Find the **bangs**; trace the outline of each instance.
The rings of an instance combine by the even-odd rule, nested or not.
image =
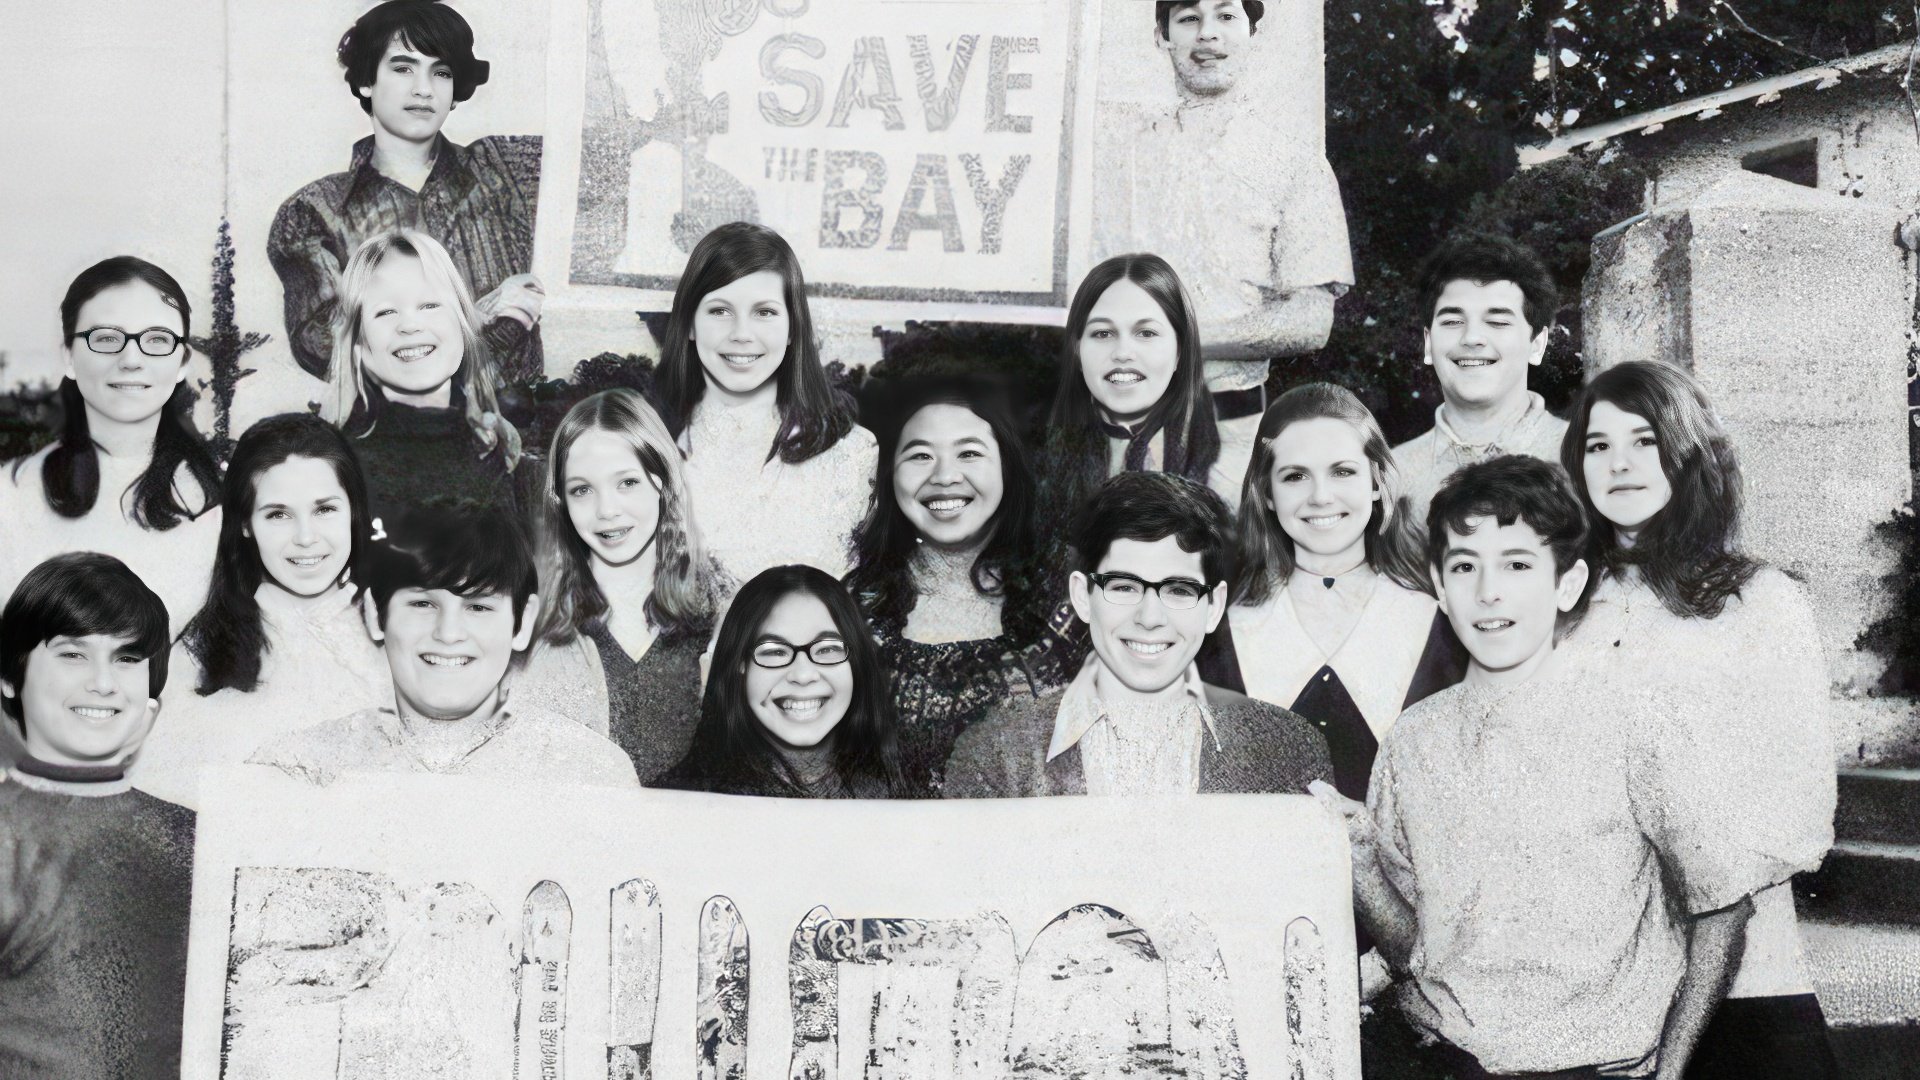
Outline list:
[[[366,579],[383,612],[391,595],[402,589],[443,590],[461,596],[492,595],[511,596],[517,616],[527,597],[537,590],[537,576],[529,545],[519,529],[501,515],[490,513],[462,513],[421,509],[404,513],[390,528],[389,538],[374,545],[367,560]]]

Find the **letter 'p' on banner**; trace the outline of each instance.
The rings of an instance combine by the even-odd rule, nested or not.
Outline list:
[[[473,1080],[1002,1080],[1006,1077],[1132,1076],[1222,1080],[1350,1080],[1359,1076],[1357,1003],[1346,836],[1307,796],[1203,796],[1174,800],[1047,799],[964,802],[834,802],[507,786],[436,776],[351,777],[318,789],[260,767],[218,769],[200,814],[182,1076],[190,1080],[359,1080],[445,1076]]]

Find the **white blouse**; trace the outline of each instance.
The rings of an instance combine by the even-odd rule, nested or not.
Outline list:
[[[768,455],[780,420],[776,408],[729,408],[704,401],[696,407],[681,444],[688,455],[687,470],[692,515],[704,544],[737,588],[768,567],[791,563],[810,564],[839,579],[851,568],[849,547],[852,535],[866,514],[872,498],[878,452],[876,437],[857,425],[828,450],[796,465]]]
[[[303,606],[274,584],[263,584],[256,593],[269,649],[262,658],[259,685],[251,694],[228,688],[204,697],[196,693],[200,668],[182,644],[173,650],[163,705],[152,732],[128,772],[135,786],[157,797],[197,808],[198,771],[204,766],[245,763],[266,740],[365,709],[393,705],[390,673],[383,651],[369,636],[351,585],[336,589],[317,605]]]

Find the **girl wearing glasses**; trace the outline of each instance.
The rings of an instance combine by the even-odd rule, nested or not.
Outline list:
[[[1802,958],[1790,877],[1818,866],[1831,841],[1837,782],[1828,712],[1829,680],[1811,607],[1800,584],[1742,552],[1737,544],[1743,483],[1736,454],[1701,389],[1686,372],[1666,364],[1633,362],[1612,367],[1589,383],[1576,403],[1560,455],[1591,520],[1588,564],[1595,570],[1585,615],[1566,646],[1571,661],[1603,666],[1621,678],[1671,685],[1674,713],[1695,741],[1751,799],[1746,835],[1725,837],[1728,848],[1769,854],[1774,880],[1758,883],[1739,970],[1689,1064],[1688,1077],[1830,1077],[1837,1075],[1821,1008]]]
[[[824,798],[887,798],[912,794],[900,767],[887,674],[853,598],[841,584],[814,566],[784,565],[762,572],[739,591],[722,621],[697,724],[687,756],[661,781],[661,786],[734,794]]]
[[[348,439],[318,416],[302,413],[264,418],[240,437],[226,473],[222,528],[208,597],[175,649],[165,722],[146,743],[130,774],[137,787],[182,805],[197,806],[197,771],[205,765],[243,763],[268,739],[392,700],[388,664],[369,636],[358,604],[353,570],[369,543],[371,517],[364,479]]]
[[[892,671],[904,769],[935,784],[955,739],[983,710],[1012,694],[1036,695],[1066,682],[1063,652],[1049,626],[1051,612],[1042,569],[1036,562],[1034,478],[1005,397],[983,382],[956,378],[923,378],[876,390],[869,402],[880,442],[877,503],[855,537],[856,567],[846,580],[872,621],[882,659]]]
[[[637,392],[614,388],[574,404],[555,431],[536,529],[543,603],[535,652],[513,689],[516,697],[597,727],[629,754],[643,783],[651,781],[685,755],[699,708],[700,656],[710,636],[718,593],[717,572],[690,521],[691,508],[681,456],[658,416]]]
[[[731,579],[741,582],[769,566],[792,562],[817,566],[838,577],[848,571],[848,539],[868,510],[875,468],[876,444],[870,432],[855,425],[852,404],[833,390],[819,361],[800,264],[787,242],[765,226],[741,222],[718,227],[698,242],[679,281],[666,331],[656,385],[663,420],[685,451],[698,531]]]
[[[422,232],[402,228],[377,235],[360,244],[341,275],[334,314],[331,386],[321,413],[354,439],[376,515],[427,502],[460,509],[491,508],[514,512],[517,506],[510,475],[521,458],[520,435],[498,412],[494,365],[482,334],[484,325],[467,287],[441,243]]]
[[[72,282],[61,304],[65,370],[59,389],[63,426],[53,444],[13,464],[0,482],[0,518],[7,532],[0,546],[0,597],[8,595],[25,572],[52,554],[93,549],[120,558],[160,596],[169,610],[171,631],[176,635],[204,598],[220,523],[221,482],[214,458],[193,424],[188,386],[190,306],[183,290],[167,271],[134,256],[118,256],[89,267]]]
[[[1464,656],[1432,594],[1421,525],[1413,520],[1387,441],[1371,412],[1348,390],[1326,383],[1309,383],[1282,394],[1263,416],[1240,498],[1234,600],[1228,614],[1231,647],[1206,663],[1213,681],[1290,709],[1318,727],[1328,743],[1336,787],[1350,799],[1365,799],[1375,752],[1403,709],[1464,677]]]

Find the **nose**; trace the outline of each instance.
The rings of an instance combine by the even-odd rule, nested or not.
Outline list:
[[[610,519],[615,516],[617,511],[615,502],[612,496],[612,492],[602,487],[596,489],[595,498],[595,510],[597,517],[603,520]]]
[[[1147,592],[1135,609],[1134,621],[1136,625],[1144,629],[1156,628],[1165,624],[1167,620],[1167,610],[1157,589]]]
[[[435,641],[445,644],[459,643],[465,639],[462,603],[456,602],[440,607],[435,623],[433,637]]]
[[[296,546],[308,546],[315,542],[317,538],[312,517],[308,514],[296,515],[295,522],[296,529],[293,540]]]
[[[432,71],[424,67],[416,67],[413,77],[411,91],[416,98],[432,98],[434,89],[434,76]]]
[[[931,482],[937,485],[955,485],[962,481],[956,458],[942,456],[936,460],[935,468],[931,477]]]
[[[751,339],[749,329],[748,316],[744,311],[735,315],[731,333],[731,340],[740,343],[749,343]]]
[[[1309,503],[1315,505],[1322,505],[1329,501],[1329,487],[1326,477],[1314,474],[1311,478],[1311,485],[1309,495]]]
[[[1475,601],[1482,606],[1489,606],[1499,602],[1501,589],[1493,574],[1484,568],[1477,576],[1475,584]]]
[[[1611,473],[1618,474],[1629,471],[1632,466],[1625,446],[1616,441],[1610,448],[1608,465]]]
[[[804,652],[798,652],[794,660],[787,669],[784,681],[791,685],[805,687],[824,680],[824,677],[809,656]]]
[[[117,686],[113,677],[113,666],[115,657],[110,652],[95,659],[86,688],[95,695],[105,697],[113,696],[117,691]]]
[[[1476,345],[1483,344],[1485,339],[1484,328],[1478,319],[1463,319],[1461,331],[1460,343],[1464,345]]]

